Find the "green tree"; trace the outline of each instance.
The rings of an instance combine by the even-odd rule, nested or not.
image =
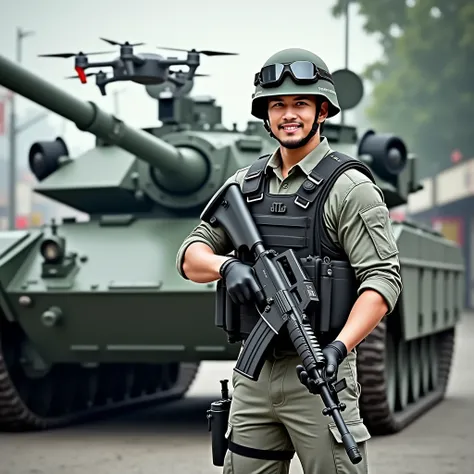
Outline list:
[[[449,165],[451,152],[458,148],[465,157],[474,157],[474,1],[468,0],[351,0],[359,5],[361,15],[366,19],[364,27],[368,33],[379,35],[384,51],[384,57],[371,65],[365,72],[365,77],[375,83],[371,106],[367,111],[369,117],[377,123],[380,130],[397,133],[406,140],[411,150],[418,154],[421,162],[419,168],[421,176],[432,175]],[[343,14],[346,0],[337,0],[332,12],[336,16]]]

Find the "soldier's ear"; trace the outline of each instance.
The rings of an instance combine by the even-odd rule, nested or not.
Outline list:
[[[321,109],[319,114],[318,121],[320,123],[325,121],[328,115],[328,111],[329,105],[327,101],[324,101],[321,105]]]

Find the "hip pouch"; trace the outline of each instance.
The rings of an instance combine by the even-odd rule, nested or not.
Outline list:
[[[312,328],[317,332],[321,333],[336,332],[341,330],[347,321],[351,310],[357,298],[357,291],[358,285],[354,271],[349,262],[332,260],[327,257],[308,257],[300,260],[309,277],[313,282],[315,286],[320,300],[314,312],[309,317]]]
[[[216,466],[223,466],[226,453],[228,449],[228,441],[226,435],[228,424],[230,410],[231,400],[229,397],[227,385],[228,380],[221,380],[221,391],[222,397],[221,399],[211,403],[211,407],[207,411],[208,429],[211,433],[211,443],[213,464]]]

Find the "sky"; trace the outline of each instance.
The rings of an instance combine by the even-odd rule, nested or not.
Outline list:
[[[201,55],[201,65],[197,72],[210,74],[210,77],[197,78],[192,95],[213,95],[223,108],[223,123],[230,127],[235,121],[241,129],[251,119],[250,108],[254,74],[270,56],[280,49],[295,47],[309,49],[322,57],[332,72],[344,67],[344,19],[332,17],[330,10],[335,0],[320,0],[293,2],[275,0],[271,2],[243,0],[236,2],[225,2],[217,0],[183,0],[179,2],[165,2],[146,0],[83,0],[77,3],[70,0],[0,0],[0,54],[14,60],[16,29],[33,30],[35,34],[22,41],[22,65],[37,74],[79,98],[93,101],[106,111],[114,112],[113,92],[118,91],[118,116],[134,127],[144,127],[158,125],[157,103],[149,97],[143,87],[133,83],[121,82],[109,85],[107,97],[102,97],[94,83],[83,85],[77,80],[65,80],[65,76],[74,74],[74,59],[38,58],[38,54],[63,52],[118,51],[118,47],[112,47],[99,39],[100,36],[122,42],[146,42],[145,46],[135,47],[135,52],[152,52],[185,59],[187,54],[157,49],[162,46],[201,50],[210,49],[240,53],[230,57],[208,57]],[[359,74],[366,65],[378,59],[382,52],[376,38],[367,35],[363,30],[364,19],[358,15],[358,6],[350,5],[350,51],[349,67]],[[50,121],[54,132],[63,135],[73,155],[93,146],[94,138],[77,130],[75,126],[51,116]],[[38,112],[42,110],[26,99],[20,99],[17,106],[20,114]],[[115,55],[96,57],[105,60]]]

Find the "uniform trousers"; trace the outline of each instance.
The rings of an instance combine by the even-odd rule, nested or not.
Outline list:
[[[341,413],[358,446],[363,459],[356,465],[352,464],[343,446],[340,435],[331,417],[322,415],[324,405],[320,396],[311,394],[297,377],[296,366],[301,363],[299,358],[295,352],[281,351],[275,349],[264,365],[258,381],[253,381],[234,371],[232,377],[233,393],[227,433],[227,438],[238,444],[262,450],[294,450],[300,461],[305,474],[368,474],[367,442],[371,437],[360,416],[359,407],[360,386],[357,381],[356,350],[350,352],[338,369],[338,379],[345,378],[348,387],[338,393],[339,401],[346,403],[346,409]],[[243,456],[228,450],[225,456],[223,474],[289,474],[290,461],[262,460]]]

